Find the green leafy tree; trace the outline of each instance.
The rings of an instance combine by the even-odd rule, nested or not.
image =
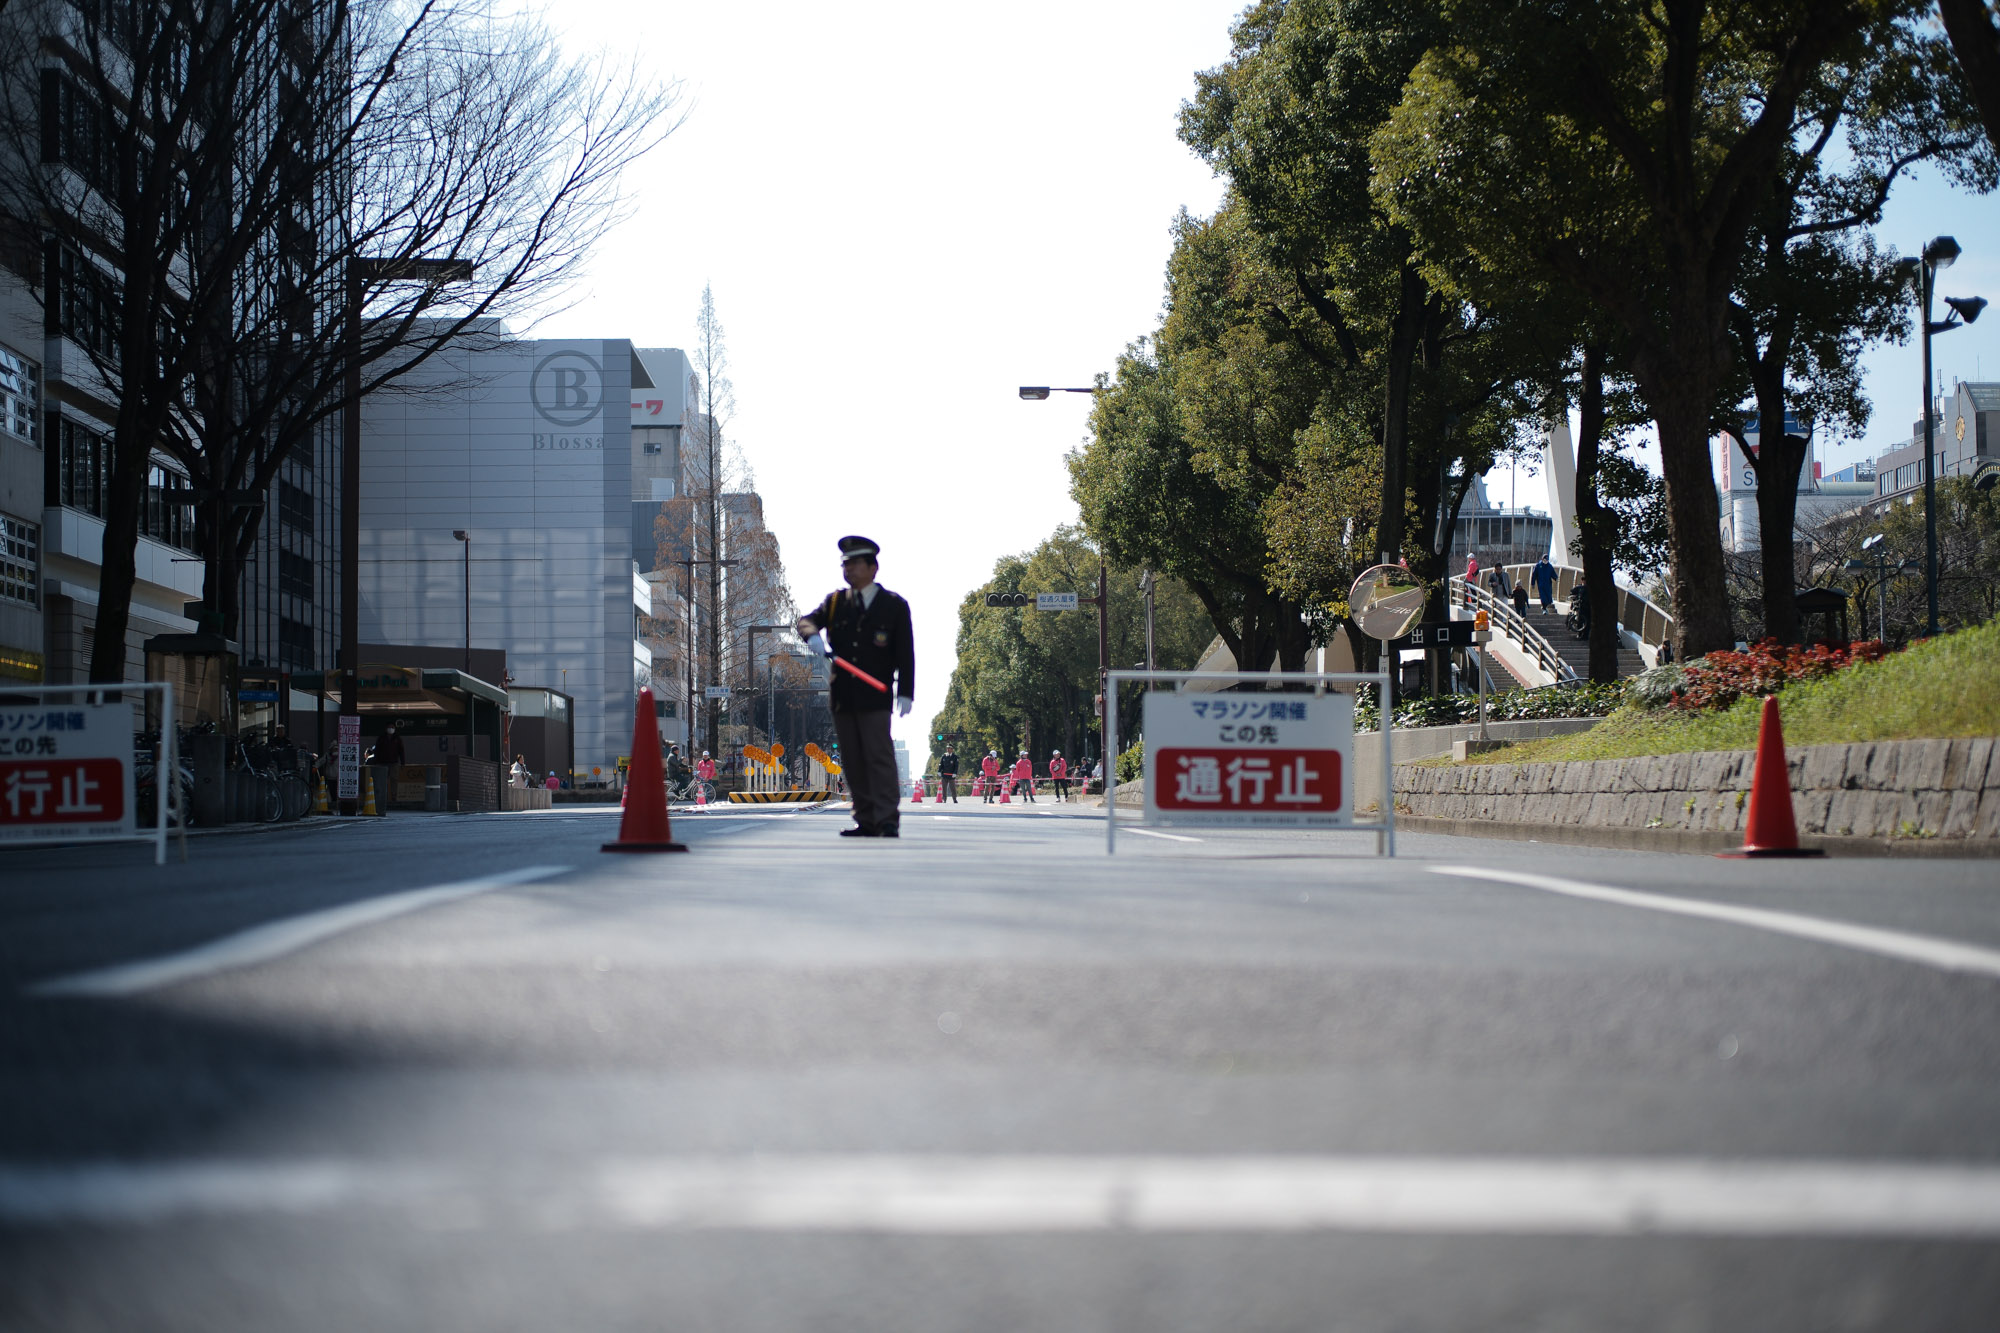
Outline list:
[[[1752,6],[1685,0],[1447,0],[1450,40],[1423,56],[1374,151],[1392,215],[1450,249],[1507,263],[1530,260],[1559,288],[1588,302],[1626,342],[1630,368],[1658,428],[1674,558],[1671,576],[1683,656],[1729,647],[1735,638],[1726,603],[1711,593],[1723,583],[1718,510],[1707,441],[1736,360],[1727,319],[1755,222],[1790,144],[1800,109],[1830,64],[1854,60],[1870,35],[1915,15],[1918,0],[1776,0]]]
[[[1372,538],[1385,559],[1406,556],[1416,572],[1439,584],[1456,514],[1474,478],[1488,468],[1509,434],[1504,416],[1489,409],[1521,376],[1506,363],[1517,345],[1504,331],[1504,311],[1470,309],[1439,284],[1423,263],[1408,229],[1389,216],[1371,193],[1369,140],[1400,100],[1403,83],[1427,49],[1446,33],[1437,5],[1394,0],[1263,0],[1238,19],[1230,61],[1200,76],[1198,96],[1182,111],[1182,137],[1231,182],[1232,204],[1267,250],[1257,299],[1273,338],[1285,338],[1318,365],[1326,398],[1316,410],[1335,447],[1316,450],[1316,473],[1337,457],[1346,466],[1361,440],[1369,440],[1380,460]],[[1297,498],[1303,473],[1283,483]],[[1277,572],[1285,587],[1298,589],[1290,574]],[[1288,537],[1284,551],[1302,550]]]
[[[1102,750],[1095,714],[1098,660],[1096,613],[1088,604],[1076,612],[1039,612],[1031,608],[995,608],[985,604],[988,593],[1076,592],[1092,596],[1098,568],[1097,550],[1078,528],[1064,527],[1030,552],[997,561],[993,580],[968,594],[960,604],[956,662],[944,705],[932,723],[932,752],[941,752],[940,732],[963,732],[956,746],[969,763],[990,748],[1010,759],[1020,748],[1030,748],[1039,767],[1055,747],[1075,761]],[[1197,599],[1177,582],[1162,579],[1155,590],[1155,659],[1163,670],[1192,668],[1214,636],[1213,626]],[[1136,569],[1112,567],[1108,613],[1111,665],[1118,668],[1143,663],[1145,651],[1144,601]],[[1121,732],[1136,720],[1137,692],[1121,700]]]
[[[1212,469],[1189,439],[1174,386],[1172,364],[1156,347],[1141,341],[1120,358],[1116,376],[1097,397],[1090,444],[1070,457],[1072,492],[1082,510],[1085,526],[1118,566],[1150,568],[1184,584],[1195,595],[1237,662],[1247,669],[1264,669],[1275,659],[1289,670],[1302,665],[1310,640],[1300,601],[1273,591],[1265,575],[1269,557],[1261,509],[1277,487],[1277,479],[1263,469]]]
[[[1958,81],[1943,36],[1927,26],[1888,24],[1870,28],[1861,41],[1824,66],[1797,110],[1792,131],[1755,221],[1729,311],[1729,329],[1758,429],[1758,448],[1749,450],[1743,413],[1725,413],[1722,427],[1743,445],[1741,453],[1757,477],[1763,633],[1787,643],[1799,641],[1799,624],[1793,598],[1795,502],[1811,439],[1789,428],[1793,415],[1814,431],[1831,427],[1858,436],[1870,413],[1860,387],[1859,354],[1869,341],[1906,332],[1910,293],[1892,254],[1881,253],[1859,228],[1877,223],[1893,185],[1910,167],[1932,162],[1954,185],[1983,192],[1994,186],[1995,158]]]
[[[1991,0],[1938,0],[1938,13],[1951,42],[1968,94],[1977,106],[1989,143],[2000,148],[2000,8]]]

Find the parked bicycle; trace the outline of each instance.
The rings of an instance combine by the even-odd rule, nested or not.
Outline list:
[[[156,730],[134,734],[134,814],[138,824],[156,823],[159,816],[159,793],[160,733]],[[177,758],[177,778],[167,789],[167,823],[177,828],[189,820],[194,792],[194,775],[184,758]]]

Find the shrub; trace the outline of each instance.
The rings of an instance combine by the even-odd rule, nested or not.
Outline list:
[[[1810,648],[1781,645],[1774,639],[1765,639],[1743,652],[1720,651],[1686,664],[1669,692],[1668,707],[1691,712],[1726,709],[1741,697],[1774,695],[1790,682],[1828,677],[1855,663],[1880,661],[1888,652],[1883,644],[1874,640],[1858,642],[1845,649],[1816,645]]]
[[[1142,739],[1120,753],[1116,762],[1116,770],[1117,780],[1123,784],[1139,780],[1143,775],[1144,743]]]

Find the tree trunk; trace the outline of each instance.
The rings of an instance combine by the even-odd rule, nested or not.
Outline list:
[[[1759,447],[1754,466],[1758,482],[1757,502],[1765,634],[1787,644],[1798,643],[1800,631],[1795,596],[1795,571],[1797,487],[1808,449],[1806,438],[1792,435],[1785,429],[1785,394],[1782,364],[1774,375],[1759,367],[1756,395],[1759,415]]]
[[[1670,540],[1676,557],[1669,578],[1676,628],[1677,660],[1689,661],[1715,651],[1734,648],[1736,637],[1726,596],[1716,488],[1708,450],[1709,411],[1712,395],[1705,383],[1694,383],[1684,374],[1669,380],[1654,376],[1645,386],[1660,438]]]
[[[136,584],[136,552],[150,448],[133,440],[145,438],[137,409],[121,404],[112,440],[113,466],[105,504],[104,529],[100,559],[98,616],[94,627],[89,674],[90,683],[115,683],[125,680],[130,603]]]
[[[1383,458],[1382,489],[1377,545],[1385,560],[1393,562],[1401,555],[1405,530],[1405,494],[1407,486],[1408,422],[1411,382],[1425,314],[1427,287],[1413,265],[1405,265],[1401,274],[1399,299],[1388,349],[1381,441]]]
[[[1597,487],[1605,421],[1603,390],[1604,356],[1601,346],[1586,346],[1583,352],[1579,404],[1576,479],[1577,522],[1590,619],[1589,680],[1599,683],[1615,682],[1618,677],[1618,605],[1612,556],[1618,520],[1616,513],[1600,503]]]

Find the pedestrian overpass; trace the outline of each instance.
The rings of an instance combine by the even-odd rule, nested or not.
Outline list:
[[[1555,607],[1545,613],[1532,595],[1527,615],[1517,613],[1511,600],[1486,586],[1491,571],[1482,571],[1478,584],[1469,587],[1463,575],[1448,579],[1450,604],[1457,615],[1486,609],[1495,638],[1486,648],[1494,688],[1535,687],[1588,678],[1589,642],[1573,637],[1566,624],[1568,594],[1584,576],[1576,566],[1556,565]],[[1618,673],[1621,679],[1658,664],[1662,646],[1672,641],[1674,618],[1645,595],[1621,585],[1616,587],[1620,639]],[[1532,564],[1503,565],[1509,586],[1531,586]]]

